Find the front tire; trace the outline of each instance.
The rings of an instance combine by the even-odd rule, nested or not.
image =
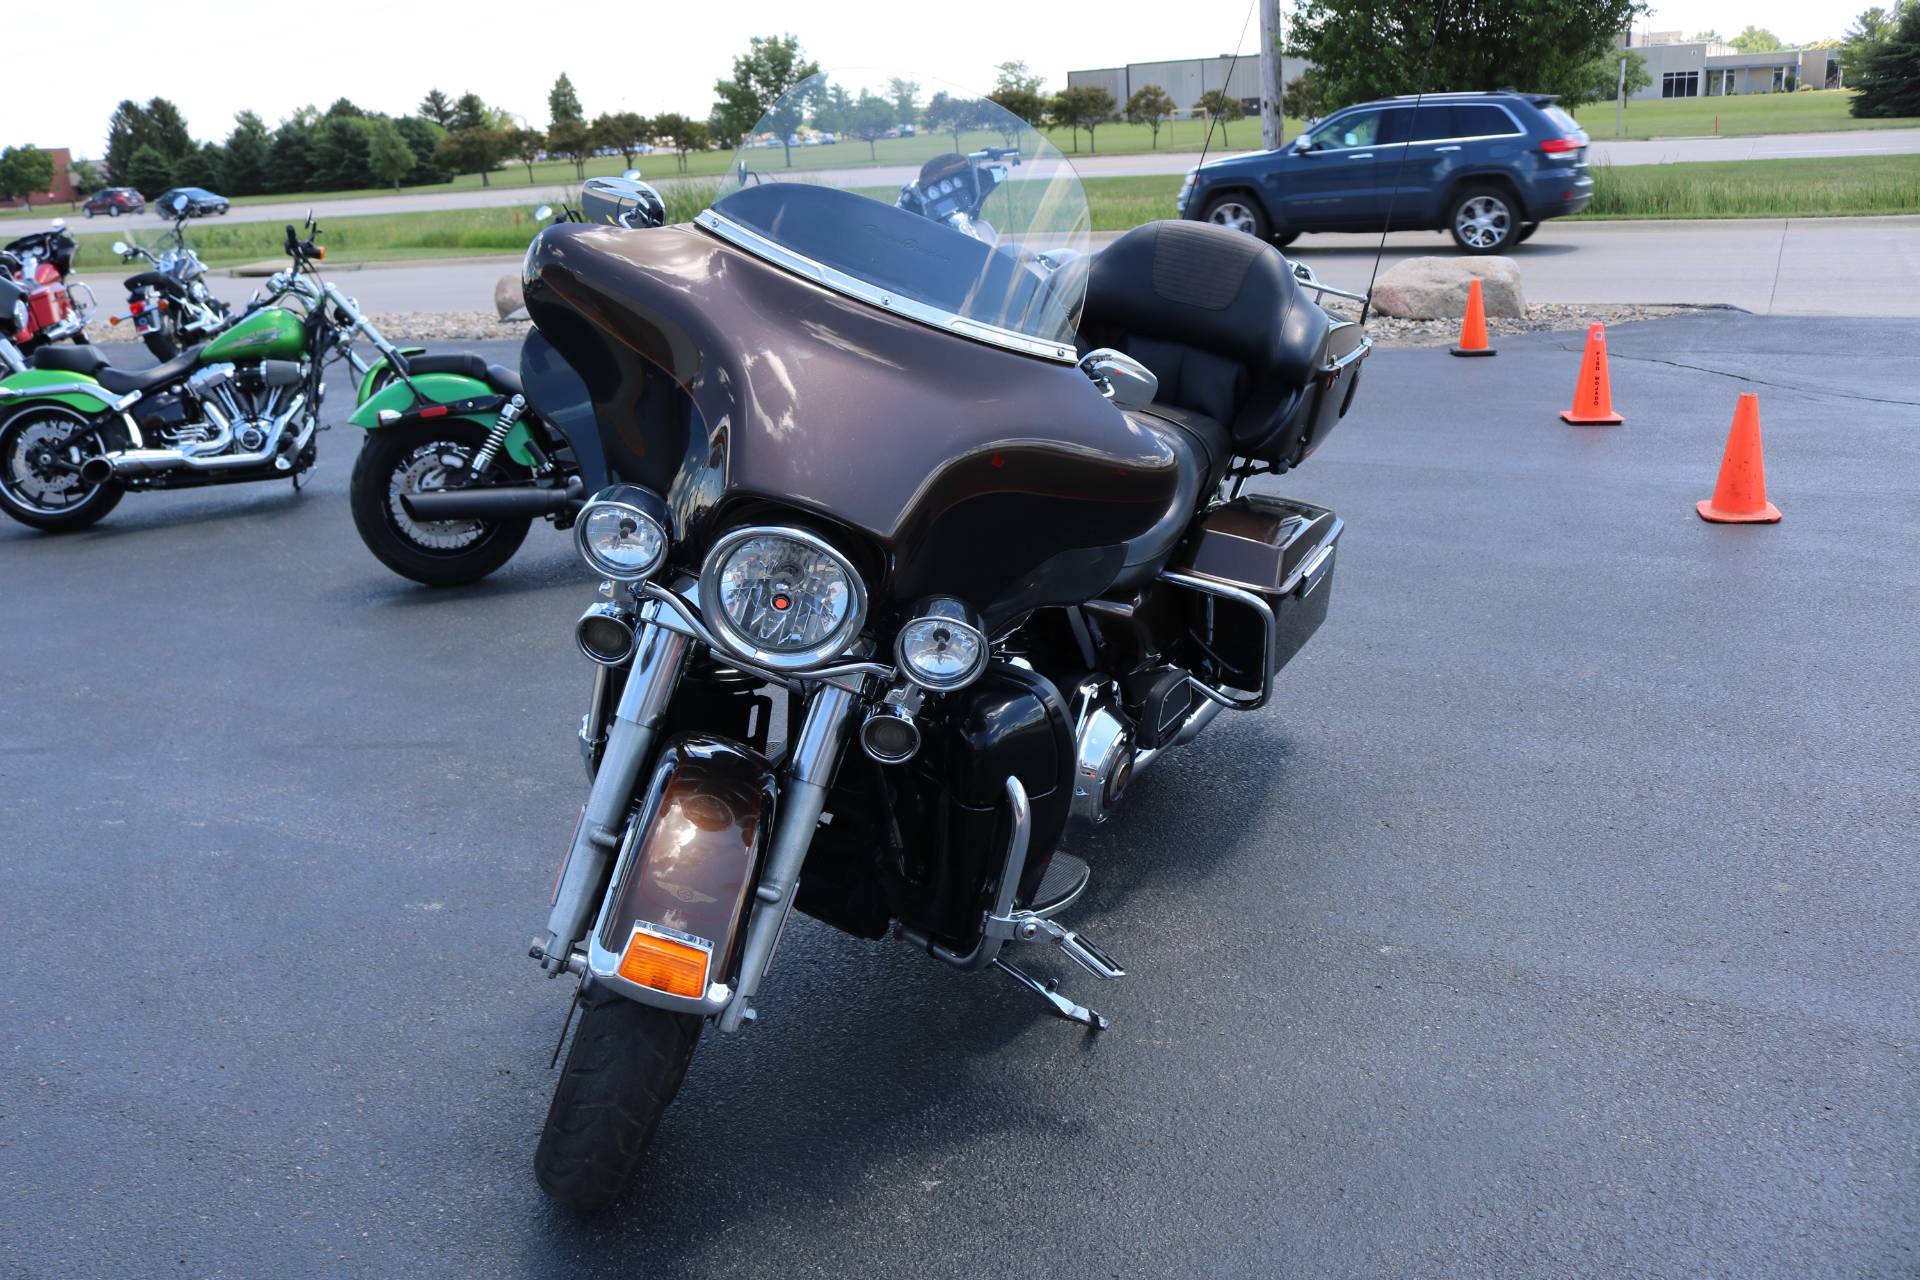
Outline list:
[[[1265,213],[1252,197],[1238,193],[1227,193],[1212,198],[1206,206],[1202,216],[1205,221],[1250,235],[1264,242],[1271,234],[1271,226]]]
[[[0,510],[25,525],[50,532],[74,531],[91,525],[115,508],[123,494],[123,488],[111,481],[89,486],[75,474],[48,466],[49,455],[56,455],[69,464],[77,462],[78,447],[64,447],[62,443],[87,425],[87,419],[77,411],[55,404],[31,404],[0,420]]]
[[[626,1191],[652,1141],[660,1118],[680,1088],[704,1023],[698,1016],[665,1012],[601,989],[582,994],[579,1020],[534,1158],[535,1175],[544,1191],[572,1211],[586,1215],[606,1210]]]
[[[416,521],[400,505],[400,494],[425,492],[444,487],[448,465],[463,465],[477,453],[488,432],[476,423],[458,422],[447,424],[424,423],[370,431],[355,464],[350,483],[350,506],[355,525],[368,549],[390,570],[427,586],[465,585],[482,579],[509,560],[529,532],[531,518],[490,521]],[[502,455],[492,469],[517,471]]]
[[[1516,205],[1512,196],[1501,188],[1483,185],[1465,188],[1459,193],[1449,213],[1448,227],[1457,246],[1466,254],[1480,255],[1497,253],[1513,245],[1519,225]]]

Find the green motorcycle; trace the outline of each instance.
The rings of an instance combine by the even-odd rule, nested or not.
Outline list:
[[[217,337],[148,370],[117,369],[93,346],[50,346],[35,353],[29,369],[0,380],[0,509],[21,522],[47,531],[84,528],[108,514],[127,491],[289,479],[298,490],[314,465],[326,364],[340,358],[380,383],[407,377],[405,358],[361,315],[354,301],[317,275],[316,265],[324,256],[311,215],[304,240],[288,225],[285,250],[294,262],[255,296],[246,315]],[[366,364],[352,348],[363,336],[382,354],[378,371]]]

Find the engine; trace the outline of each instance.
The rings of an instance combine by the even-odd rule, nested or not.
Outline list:
[[[258,452],[275,433],[277,419],[291,405],[306,377],[306,367],[298,362],[269,360],[243,364],[223,363],[206,366],[187,379],[184,393],[169,393],[152,397],[135,407],[135,420],[149,443],[182,449],[199,456],[215,455],[231,447],[241,452]]]

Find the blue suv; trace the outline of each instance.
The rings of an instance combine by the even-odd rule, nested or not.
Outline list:
[[[1499,92],[1433,94],[1384,100],[1349,106],[1327,117],[1284,149],[1211,160],[1188,173],[1176,205],[1181,217],[1224,225],[1285,246],[1303,232],[1379,231],[1391,210],[1392,230],[1445,230],[1467,254],[1499,253],[1529,238],[1544,219],[1583,211],[1591,201],[1592,185],[1586,162],[1587,135],[1552,95]]]

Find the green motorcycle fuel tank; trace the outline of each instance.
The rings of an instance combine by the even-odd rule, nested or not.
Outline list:
[[[301,319],[289,310],[276,307],[269,307],[254,312],[211,341],[199,356],[202,362],[278,359],[298,359],[305,352],[305,332]]]

